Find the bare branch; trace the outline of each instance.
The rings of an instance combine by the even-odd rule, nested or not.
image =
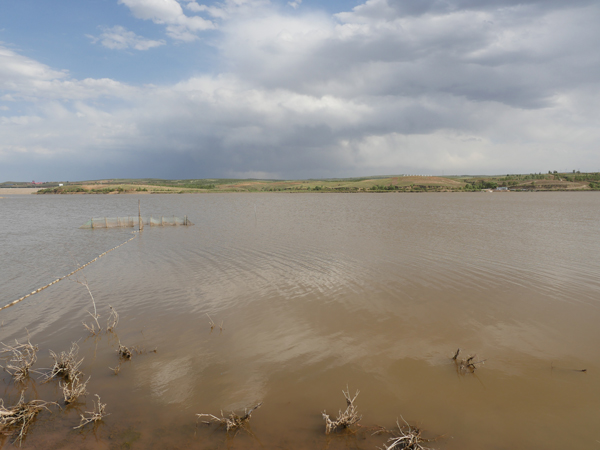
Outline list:
[[[89,423],[96,423],[100,421],[105,417],[109,415],[105,411],[106,404],[101,403],[100,395],[94,394],[98,401],[94,402],[94,407],[93,411],[84,411],[87,416],[83,414],[80,415],[81,419],[80,425],[73,429],[78,429],[83,427]]]
[[[54,364],[49,373],[45,377],[46,382],[55,377],[61,377],[68,381],[72,381],[83,373],[78,369],[82,363],[84,358],[77,360],[79,348],[77,343],[73,342],[71,348],[68,353],[63,351],[58,355],[51,350],[50,351],[50,355],[54,360]]]
[[[354,404],[354,402],[360,392],[358,389],[353,398],[350,397],[348,385],[346,391],[342,390],[347,402],[347,409],[343,412],[339,410],[337,419],[333,420],[326,413],[324,410],[322,414],[326,424],[326,434],[328,434],[332,431],[348,428],[352,425],[360,421],[362,417],[358,415],[357,408]]]
[[[25,402],[25,391],[22,391],[19,401],[15,406],[8,408],[5,407],[2,399],[0,399],[0,433],[13,435],[16,434],[16,439],[21,444],[30,426],[37,415],[43,409],[49,410],[48,405],[57,404],[52,402],[47,402],[40,400],[33,400],[29,402]]]
[[[221,410],[221,417],[216,416],[211,414],[197,414],[198,418],[206,417],[210,419],[210,421],[216,422],[221,425],[225,425],[227,431],[236,430],[242,427],[245,427],[249,421],[253,412],[261,406],[262,406],[262,401],[253,407],[249,410],[245,409],[244,413],[241,417],[232,411],[226,418]]]
[[[69,404],[75,402],[79,397],[87,394],[86,386],[89,381],[91,377],[90,377],[84,382],[80,381],[80,377],[76,376],[71,382],[59,382],[59,386],[62,388],[63,392],[64,400],[65,404]]]
[[[384,450],[401,450],[399,449],[408,450],[433,450],[420,444],[430,442],[429,440],[425,439],[421,436],[421,432],[418,428],[412,427],[402,418],[407,427],[402,428],[397,419],[396,423],[397,427],[397,431],[392,432],[393,436],[387,440],[388,445],[384,444]]]
[[[89,310],[88,313],[94,319],[95,325],[92,322],[91,326],[83,322],[84,327],[92,334],[94,334],[102,332],[102,329],[100,325],[98,319],[101,317],[98,315],[94,297],[90,289],[86,278],[84,276],[84,281],[75,280],[75,282],[84,286],[85,286],[92,300],[94,311],[93,315]],[[96,332],[96,325],[98,329]]]
[[[109,306],[111,312],[107,320],[107,324],[106,329],[107,332],[112,332],[117,325],[119,321],[119,316],[115,309],[110,305]]]
[[[214,330],[215,324],[214,322],[208,313],[205,314],[208,316],[208,317],[210,321],[209,324],[212,332],[213,328]]]
[[[15,345],[12,346],[2,343],[3,347],[2,352],[11,354],[10,355],[9,363],[3,368],[13,377],[16,382],[24,382],[29,376],[30,369],[37,360],[38,345],[32,345],[28,337],[27,343],[20,343],[15,338]]]

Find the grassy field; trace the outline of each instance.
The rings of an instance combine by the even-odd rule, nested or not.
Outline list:
[[[289,180],[225,179],[195,179],[173,180],[151,179],[113,179],[71,182],[52,182],[34,185],[30,183],[18,182],[10,182],[0,183],[0,188],[39,188],[38,194],[89,194],[154,193],[199,193],[222,192],[419,192],[468,192],[506,188],[512,191],[551,191],[600,190],[600,173],[511,174],[494,176],[451,176],[447,177],[429,176],[399,176],[329,179]]]

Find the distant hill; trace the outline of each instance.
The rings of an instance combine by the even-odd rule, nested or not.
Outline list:
[[[291,180],[225,179],[189,179],[175,180],[153,179],[112,179],[69,182],[49,182],[41,184],[35,184],[23,182],[10,182],[0,183],[0,188],[24,189],[40,189],[37,194],[94,194],[149,193],[199,193],[222,192],[343,192],[347,193],[360,192],[468,192],[485,190],[500,191],[553,191],[600,190],[600,173],[560,173],[554,172],[545,174],[513,174],[489,176],[414,176],[400,175],[327,179]]]

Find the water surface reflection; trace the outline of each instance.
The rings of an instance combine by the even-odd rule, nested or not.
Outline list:
[[[78,283],[62,282],[1,313],[3,341],[24,337],[26,328],[41,348],[40,366],[48,366],[48,349],[63,350],[78,338],[85,359],[82,370],[91,375],[90,392],[99,392],[112,414],[97,432],[97,441],[68,431],[78,414],[66,412],[39,420],[26,445],[53,442],[56,448],[118,448],[120,444],[141,448],[193,447],[208,448],[374,448],[384,441],[379,437],[325,438],[320,411],[334,412],[344,405],[341,388],[361,389],[357,402],[365,423],[391,427],[399,415],[437,435],[453,436],[432,446],[446,449],[594,447],[600,439],[598,432],[600,315],[600,197],[591,193],[487,194],[449,194],[282,195],[273,194],[142,196],[142,205],[150,215],[188,215],[197,226],[146,230],[136,239],[83,271],[103,315],[109,303],[122,315],[117,335],[87,338],[81,323],[91,305],[88,294]],[[91,216],[128,215],[138,206],[136,196],[77,196],[4,199],[0,241],[3,262],[0,290],[6,303],[129,238],[129,230],[77,230]],[[229,440],[211,428],[196,427],[194,413],[242,408],[262,400],[266,403],[252,418],[252,433]],[[486,359],[485,365],[473,375],[459,375],[449,358],[458,347]],[[117,377],[108,368],[118,363],[115,350],[118,341],[150,350],[123,364]],[[40,397],[58,399],[56,385],[37,386]],[[208,315],[224,328],[210,330]],[[13,388],[3,375],[7,393]]]

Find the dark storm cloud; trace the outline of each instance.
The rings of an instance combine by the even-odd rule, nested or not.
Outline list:
[[[479,11],[491,11],[504,8],[525,7],[535,7],[537,12],[558,9],[562,9],[587,6],[596,3],[592,0],[576,0],[567,2],[559,0],[454,0],[371,0],[356,8],[355,12],[361,16],[381,20],[391,20],[398,17],[415,16],[426,14],[447,14],[462,10]]]

